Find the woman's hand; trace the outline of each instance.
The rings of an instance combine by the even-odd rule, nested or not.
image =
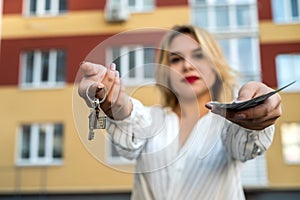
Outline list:
[[[240,111],[236,111],[228,110],[212,107],[211,111],[216,114],[218,114],[235,123],[245,128],[256,130],[261,130],[275,123],[276,119],[280,117],[282,113],[281,104],[281,98],[279,94],[274,94],[263,102],[263,103],[255,107]],[[245,101],[267,93],[273,91],[273,89],[268,87],[264,84],[259,82],[247,82],[240,90],[238,96],[237,101]]]
[[[91,107],[91,103],[86,95],[86,91],[89,86],[91,86],[89,90],[89,96],[93,97],[94,94],[96,98],[103,99],[107,95],[105,100],[100,106],[103,111],[108,116],[113,119],[120,120],[125,118],[130,115],[132,108],[132,104],[128,96],[125,91],[125,88],[122,84],[119,76],[119,72],[116,69],[115,64],[111,64],[109,68],[104,67],[104,66],[88,62],[81,63],[80,69],[83,74],[83,76],[80,82],[78,90],[80,96],[86,101],[87,105]],[[105,93],[104,86],[106,89],[107,94],[103,94]]]

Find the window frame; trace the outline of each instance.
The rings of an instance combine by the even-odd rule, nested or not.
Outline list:
[[[284,8],[280,8],[281,11],[285,11],[283,13],[283,18],[280,18],[276,17],[276,10],[279,9],[275,7],[276,3],[273,2],[277,0],[271,0],[272,10],[272,18],[275,23],[280,24],[296,24],[300,23],[300,0],[297,0],[298,4],[298,9],[297,7],[298,13],[298,17],[293,17],[292,14],[291,10],[292,10],[291,0],[286,0],[282,1],[283,7]]]
[[[298,80],[297,78],[298,77],[293,77],[294,78],[293,80],[289,80],[285,82],[283,78],[280,78],[281,73],[278,72],[280,71],[279,61],[280,63],[279,59],[284,56],[287,60],[288,57],[288,60],[289,66],[293,66],[293,69],[287,70],[289,71],[293,70],[293,71],[297,70],[294,68],[297,68],[297,64],[295,64],[293,65],[295,57],[298,57],[300,63],[300,52],[296,52],[298,53],[289,53],[277,54],[275,58],[276,77],[277,81],[277,85],[278,87],[282,87],[287,84],[293,81]],[[287,93],[290,92],[300,92],[300,85],[299,81],[296,82],[296,83],[289,87],[284,90],[283,92]],[[299,71],[298,73],[300,74],[300,68],[298,65]],[[296,76],[297,76],[297,73],[291,73],[293,74]]]
[[[149,48],[151,49],[154,48],[149,45],[139,44],[135,44],[137,45],[125,45],[113,46],[106,49],[106,54],[107,66],[111,64],[111,60],[112,62],[114,60],[113,55],[113,48],[118,48],[120,51],[120,55],[122,59],[120,59],[120,71],[121,77],[124,81],[125,86],[134,86],[145,83],[154,83],[155,79],[154,77],[154,73],[153,71],[153,76],[152,78],[148,78],[146,77],[144,71],[145,73],[144,67],[140,67],[153,63],[146,63],[145,65],[144,54],[144,49]],[[131,52],[134,51],[135,53],[135,66],[134,70],[135,74],[135,77],[129,77],[129,73],[130,69],[129,62],[129,53]],[[155,56],[155,51],[153,54],[154,58]],[[154,64],[155,60],[153,60]]]
[[[261,81],[261,71],[259,40],[258,17],[257,6],[257,2],[254,0],[246,0],[242,1],[236,0],[228,0],[224,2],[220,3],[215,0],[208,0],[197,3],[196,4],[196,0],[190,0],[191,11],[192,21],[195,25],[194,7],[200,7],[213,9],[217,6],[228,6],[229,25],[221,29],[215,29],[215,13],[207,12],[211,14],[208,17],[208,22],[207,27],[203,27],[215,36],[218,41],[223,40],[228,42],[229,52],[225,52],[221,45],[221,47],[228,62],[230,66],[238,71],[242,75],[239,81],[240,84],[244,84],[245,82],[250,80]],[[246,70],[242,71],[243,67],[239,64],[240,60],[238,48],[239,48],[239,40],[245,38],[251,38],[251,57],[253,61],[253,67],[251,71],[254,72],[249,76],[247,76]],[[237,19],[237,10],[238,6],[248,6],[251,17],[250,20],[250,24],[246,26],[239,26]],[[210,25],[211,21],[213,25]]]
[[[64,14],[68,11],[68,8],[65,9],[67,10],[61,10],[59,9],[59,5],[61,0],[51,0],[50,3],[50,9],[48,12],[45,7],[46,3],[46,0],[37,0],[36,5],[36,9],[34,13],[31,13],[30,9],[31,5],[31,0],[24,0],[23,3],[23,14],[24,16],[33,17],[47,17],[56,16]]]
[[[202,3],[196,3],[196,0],[190,0],[191,14],[191,20],[193,24],[200,26],[194,22],[196,22],[194,13],[194,9],[197,8],[207,8],[207,13],[208,27],[203,27],[212,32],[216,34],[219,33],[231,33],[233,29],[235,33],[254,33],[258,32],[258,25],[259,27],[258,19],[257,6],[257,2],[253,0],[249,0],[244,2],[241,2],[237,0],[228,0],[227,2],[221,3],[215,2],[215,0],[206,0],[206,3],[200,4]],[[238,6],[249,6],[250,10],[250,17],[251,15],[250,25],[243,26],[239,26],[238,24],[237,17],[237,10]],[[217,7],[227,7],[228,9],[228,26],[221,28],[223,29],[218,29],[218,27],[216,24],[216,15],[215,17]]]
[[[299,149],[300,147],[300,140],[299,143],[296,143],[295,140],[293,140],[294,144],[292,143],[285,144],[284,141],[285,140],[283,135],[284,135],[285,132],[283,131],[284,127],[285,126],[289,126],[293,125],[299,127],[299,131],[300,129],[300,122],[294,121],[290,121],[292,122],[285,122],[281,124],[280,131],[281,142],[282,150],[281,148],[282,156],[282,157],[284,164],[292,166],[299,165],[300,167],[300,159],[297,161],[290,161],[287,159],[286,158],[286,154],[285,147],[290,147],[292,145],[297,145]]]
[[[133,160],[126,159],[125,157],[124,157],[120,155],[118,156],[113,156],[113,147],[114,143],[113,143],[111,138],[109,137],[107,138],[105,138],[105,153],[106,163],[112,165],[135,165],[133,164],[137,161]],[[117,151],[116,148],[115,150]]]
[[[58,124],[64,125],[61,123],[34,123],[30,124],[23,124],[19,126],[17,134],[16,159],[16,165],[19,166],[58,166],[63,165],[63,158],[64,160],[63,150],[62,151],[62,157],[60,158],[54,158],[53,152],[54,148],[54,145],[55,125],[60,125]],[[30,126],[31,130],[30,132],[29,151],[29,158],[22,158],[22,153],[23,145],[22,147],[23,139],[24,135],[23,128],[26,125]],[[39,129],[40,131],[41,126],[45,126],[45,156],[40,158],[38,155],[39,140],[40,134]],[[64,127],[63,125],[62,134],[62,142],[64,138]],[[63,149],[63,145],[62,148]]]
[[[153,2],[152,8],[148,8],[145,4],[145,0],[135,0],[135,4],[134,6],[130,6],[129,3],[130,0],[117,0],[119,2],[116,2],[116,0],[109,0],[108,1],[107,3],[111,5],[117,5],[119,4],[124,10],[124,7],[129,8],[127,9],[131,12],[129,13],[138,13],[153,12],[156,6],[155,5],[155,0],[152,0]]]
[[[50,88],[48,89],[57,88],[63,88],[66,84],[66,51],[65,51],[61,49],[49,49],[45,50],[41,49],[36,49],[32,50],[28,50],[21,52],[20,59],[20,69],[19,82],[20,88],[25,89],[45,89]],[[59,51],[63,51],[65,55],[65,61],[64,59],[65,65],[63,66],[64,68],[65,74],[64,81],[57,81],[57,76],[58,64],[57,66],[58,58],[58,53]],[[48,69],[48,80],[43,82],[41,72],[42,74],[42,52],[49,52]],[[32,77],[32,82],[26,82],[26,74],[28,69],[27,62],[28,52],[33,52],[33,56]]]

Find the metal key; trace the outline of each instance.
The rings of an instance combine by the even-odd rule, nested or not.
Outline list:
[[[106,127],[106,117],[102,112],[99,106],[100,106],[99,100],[97,99],[95,99],[93,103],[93,107],[91,110],[89,117],[89,134],[88,139],[90,140],[94,139],[94,129],[105,129]]]
[[[106,127],[106,118],[105,114],[101,112],[100,105],[103,101],[104,102],[107,96],[107,91],[106,87],[101,88],[104,92],[104,97],[101,99],[96,98],[94,94],[92,99],[90,96],[90,88],[96,83],[92,83],[87,89],[86,91],[86,95],[89,100],[91,105],[92,105],[92,108],[90,112],[89,119],[89,131],[88,140],[90,140],[94,139],[94,129],[105,129]],[[102,91],[97,89],[95,92]]]
[[[103,114],[99,107],[97,107],[95,108],[96,116],[96,123],[94,128],[97,129],[105,129],[106,127],[106,115]]]
[[[90,140],[94,139],[94,129],[96,121],[96,112],[94,108],[92,108],[89,116],[89,131],[88,140]]]

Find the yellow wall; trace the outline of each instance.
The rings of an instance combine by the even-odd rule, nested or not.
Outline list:
[[[297,41],[299,42],[300,40],[300,25],[299,23],[291,24],[275,24],[271,21],[260,21],[259,24],[259,34],[260,42],[263,43],[270,43],[274,42],[281,43]]]
[[[175,7],[167,7],[157,8],[154,12],[144,13],[132,13],[127,22],[114,24],[105,22],[104,13],[100,11],[82,11],[72,12],[56,17],[25,17],[18,15],[6,15],[3,17],[2,26],[3,27],[2,34],[3,39],[15,38],[38,37],[80,35],[86,35],[112,33],[120,32],[133,29],[147,27],[164,28],[168,28],[176,24],[189,23],[189,10],[187,6],[179,6]]]
[[[300,100],[300,93],[282,93],[281,95],[282,99],[283,113],[282,117],[277,121],[276,126],[276,130],[273,143],[267,154],[268,175],[271,187],[277,187],[281,188],[286,187],[291,187],[300,188],[300,164],[296,165],[289,165],[284,163],[282,149],[281,136],[280,125],[283,123],[296,122],[300,123],[300,108],[299,104]]]
[[[73,85],[68,85],[62,89],[36,90],[24,90],[14,87],[0,87],[0,96],[5,97],[1,100],[0,109],[1,110],[0,117],[1,124],[0,145],[1,150],[0,163],[0,192],[35,192],[40,191],[55,192],[110,191],[130,191],[132,184],[132,172],[134,169],[132,164],[124,165],[117,165],[110,167],[99,161],[105,161],[105,132],[97,131],[95,138],[92,142],[87,140],[88,130],[88,122],[87,118],[89,110],[86,106],[82,99],[77,96],[76,87],[73,94]],[[34,166],[16,166],[16,161],[17,127],[24,123],[38,123],[41,122],[63,122],[65,130],[64,134],[64,153],[63,164],[59,166],[48,166],[44,167]],[[142,99],[144,104],[149,105],[159,102],[158,91],[151,86],[135,88],[128,88],[128,93],[137,98]]]

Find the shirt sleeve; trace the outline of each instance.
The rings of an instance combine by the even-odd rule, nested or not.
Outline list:
[[[112,142],[120,155],[128,159],[133,159],[137,158],[145,145],[147,140],[147,130],[151,124],[151,116],[150,112],[149,107],[145,107],[142,103],[135,99],[131,98],[132,103],[133,105],[133,109],[130,116],[123,120],[116,120],[108,119],[106,131],[109,133]]]
[[[272,142],[274,134],[274,125],[268,127],[260,131],[247,129],[240,126],[229,121],[226,121],[225,126],[222,133],[222,139],[226,149],[229,154],[235,159],[244,162],[264,153],[270,146]]]

